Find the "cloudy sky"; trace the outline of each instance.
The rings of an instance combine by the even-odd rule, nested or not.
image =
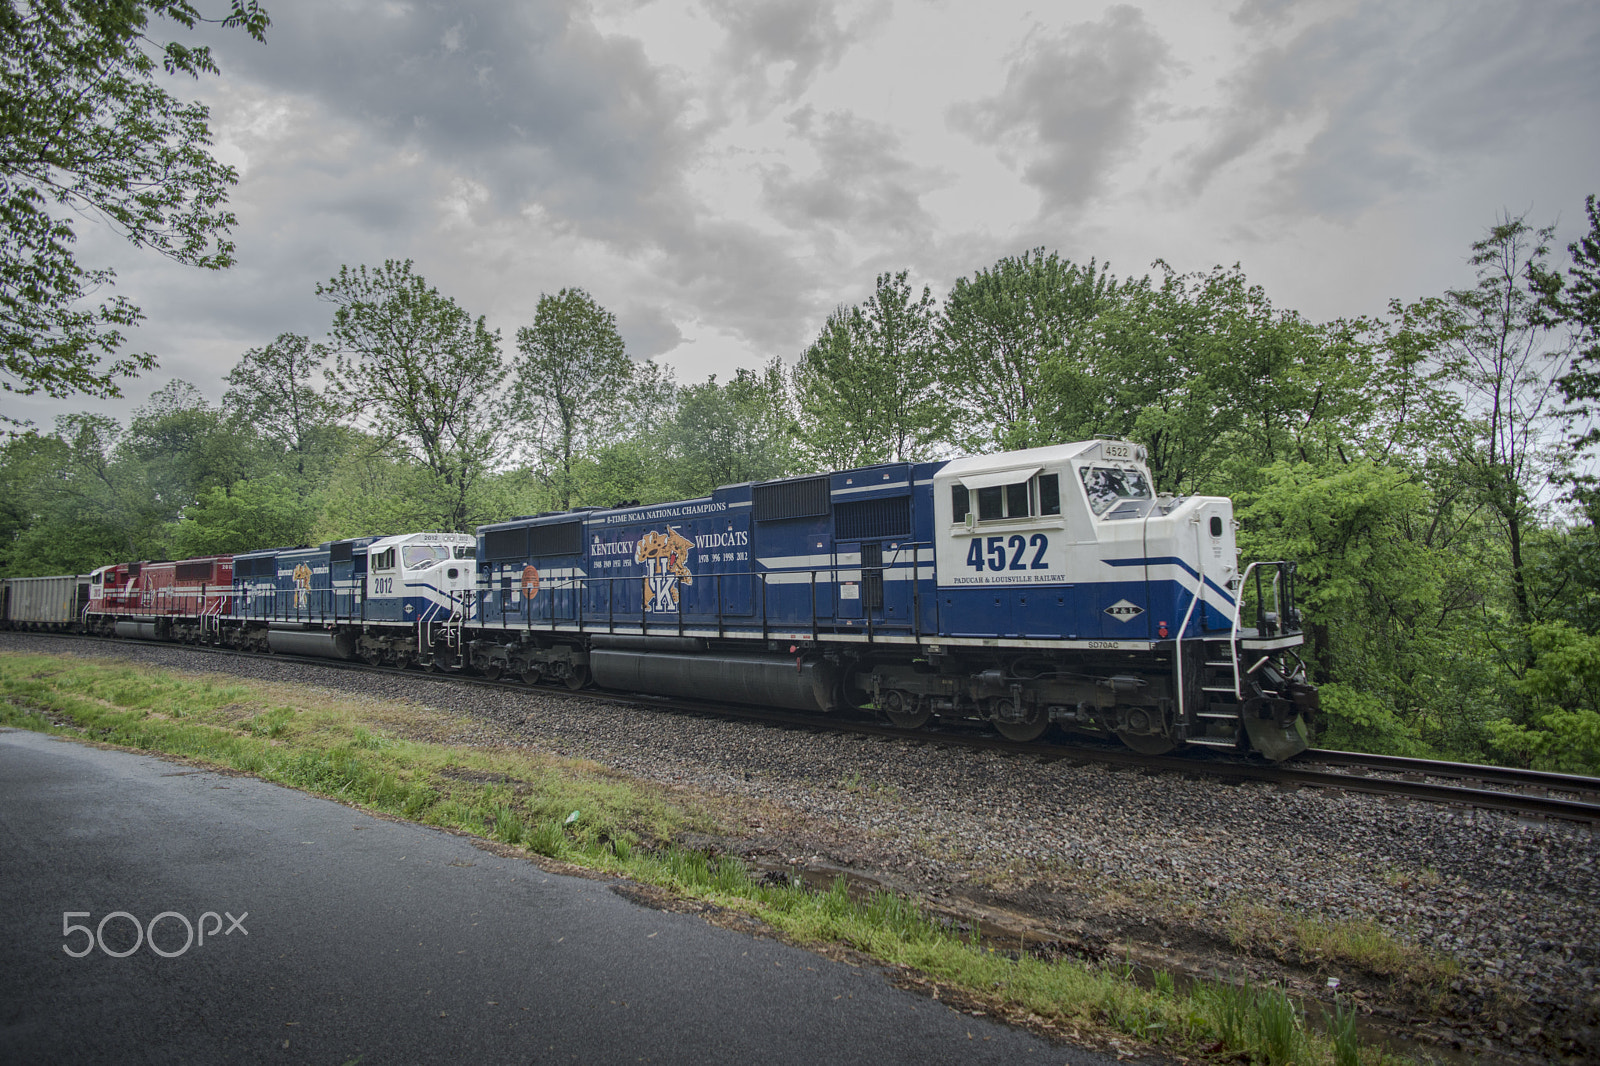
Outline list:
[[[237,167],[238,266],[215,275],[162,263],[92,229],[79,238],[82,258],[118,268],[120,286],[149,316],[131,340],[162,363],[112,404],[5,401],[2,413],[49,422],[56,412],[92,407],[122,416],[174,376],[216,399],[237,356],[287,330],[322,336],[332,313],[314,291],[343,265],[409,258],[430,282],[512,338],[543,292],[582,286],[616,314],[632,355],[668,362],[682,382],[800,354],[833,306],[863,300],[878,272],[905,269],[941,297],[955,279],[1034,246],[1138,276],[1160,257],[1182,272],[1237,262],[1278,303],[1316,319],[1381,312],[1391,297],[1411,299],[1470,283],[1466,248],[1503,210],[1557,226],[1562,248],[1580,230],[1584,194],[1600,191],[1600,12],[1593,0],[1175,0],[1130,4],[953,0],[266,0],[273,20],[265,47],[235,33],[213,36],[222,76],[176,87],[210,104],[218,156]]]

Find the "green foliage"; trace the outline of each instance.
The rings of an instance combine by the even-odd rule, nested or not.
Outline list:
[[[740,367],[727,383],[719,386],[714,375],[707,382],[680,389],[676,415],[662,439],[673,465],[674,496],[691,497],[709,494],[716,486],[783,476],[791,471],[795,460],[792,446],[794,427],[781,361],[774,359],[761,374]]]
[[[329,282],[317,285],[317,295],[336,305],[330,336],[336,364],[329,375],[331,395],[383,442],[402,449],[429,472],[434,483],[426,498],[433,512],[425,526],[467,532],[484,516],[473,514],[473,487],[498,462],[503,444],[504,416],[496,391],[505,375],[499,349],[499,336],[413,272],[411,261],[387,261],[377,269],[343,267]]]
[[[1500,524],[1507,550],[1507,574],[1516,624],[1526,626],[1538,620],[1529,587],[1524,541],[1535,522],[1535,490],[1558,471],[1547,449],[1539,447],[1542,431],[1553,414],[1555,386],[1573,346],[1575,336],[1552,321],[1547,313],[1551,273],[1546,265],[1553,228],[1533,229],[1521,218],[1506,215],[1470,247],[1477,280],[1473,288],[1449,291],[1437,305],[1433,323],[1436,334],[1435,356],[1448,381],[1465,396],[1468,418],[1450,425],[1447,441],[1464,483],[1476,501]]]
[[[303,336],[285,332],[265,347],[247,350],[226,378],[230,387],[224,397],[224,408],[253,428],[263,441],[292,465],[294,474],[302,478],[313,471],[337,447],[338,436],[334,427],[339,413],[336,405],[316,387],[327,353]]]
[[[1357,1023],[1358,1011],[1341,996],[1335,999],[1335,1010],[1326,1020],[1326,1029],[1333,1048],[1333,1066],[1361,1066],[1360,1036]]]
[[[941,439],[950,422],[949,404],[939,384],[934,301],[927,286],[919,296],[913,293],[906,271],[878,276],[873,296],[857,308],[837,308],[792,371],[799,414],[798,434],[814,463],[827,469],[925,457],[932,442]]]
[[[965,448],[977,451],[1027,448],[1060,442],[1042,413],[1055,399],[1046,392],[1044,368],[1049,361],[1061,367],[1081,365],[1095,320],[1115,302],[1119,283],[1092,260],[1085,268],[1040,249],[1002,258],[992,267],[955,281],[938,320],[941,386],[954,402],[962,422],[954,435]],[[1054,377],[1057,390],[1065,384],[1060,369]]]
[[[21,394],[119,396],[118,379],[156,365],[149,353],[116,358],[125,330],[143,317],[137,307],[119,295],[94,305],[88,302],[115,282],[113,270],[81,266],[72,248],[83,218],[106,221],[131,243],[185,264],[216,270],[231,265],[233,246],[227,235],[235,220],[223,205],[237,174],[210,156],[209,112],[203,105],[181,102],[158,83],[158,69],[195,76],[217,72],[207,48],[152,41],[146,34],[153,15],[191,30],[203,18],[188,0],[35,0],[0,7],[0,243],[0,388]],[[234,0],[222,25],[240,27],[260,41],[269,20],[254,0]]]
[[[1600,636],[1580,632],[1564,622],[1535,625],[1529,634],[1534,663],[1525,673],[1518,686],[1533,702],[1533,721],[1527,725],[1504,719],[1489,725],[1493,746],[1519,764],[1555,771],[1593,775],[1600,774]]]
[[[130,468],[139,470],[152,498],[161,501],[164,515],[173,521],[203,493],[215,487],[225,488],[259,471],[264,458],[252,428],[229,423],[223,412],[211,407],[197,389],[183,382],[171,381],[135,411],[117,454]]]
[[[1600,399],[1600,204],[1593,193],[1586,198],[1585,210],[1590,230],[1567,247],[1572,261],[1565,279],[1549,275],[1537,277],[1544,307],[1553,317],[1576,331],[1574,360],[1557,382],[1568,405],[1562,413],[1566,422],[1569,442],[1574,452],[1588,451],[1600,442],[1600,420],[1594,419],[1596,401]],[[1591,470],[1567,470],[1566,475],[1589,508],[1592,522],[1596,502],[1596,491],[1600,486]]]
[[[308,543],[315,514],[311,501],[281,473],[239,482],[229,487],[217,486],[203,492],[199,500],[186,509],[173,538],[174,551],[181,557],[236,553],[268,546],[290,546]]]
[[[1373,359],[1354,327],[1341,322],[1319,327],[1273,307],[1259,286],[1251,286],[1238,267],[1182,276],[1164,266],[1159,284],[1145,278],[1102,291],[1096,314],[1073,345],[1046,354],[1039,373],[1050,394],[1039,415],[1049,441],[1068,441],[1106,434],[1145,443],[1158,489],[1175,492],[1224,491],[1243,473],[1282,460],[1316,461],[1332,451],[1364,412]]]
[[[1310,659],[1322,687],[1327,744],[1399,754],[1427,754],[1430,750],[1473,751],[1481,742],[1481,725],[1509,696],[1497,671],[1491,636],[1506,629],[1487,625],[1480,523],[1460,515],[1450,499],[1431,489],[1425,474],[1368,461],[1276,464],[1260,473],[1258,486],[1237,496],[1241,549],[1247,558],[1299,560],[1299,597],[1306,616]]]
[[[1318,741],[1319,745],[1337,750],[1358,751],[1424,757],[1427,753],[1414,724],[1408,725],[1395,709],[1392,698],[1373,694],[1351,685],[1337,682],[1326,682],[1319,689],[1323,729]]]
[[[96,414],[59,417],[55,433],[48,437],[27,434],[6,443],[0,451],[11,474],[22,475],[9,502],[14,528],[4,545],[7,573],[18,576],[83,572],[116,559],[162,558],[169,532],[165,506],[151,492],[144,469],[122,457],[123,430],[114,420]],[[23,459],[20,470],[10,467],[13,455]]]
[[[559,509],[570,508],[576,485],[574,467],[581,454],[592,450],[627,421],[625,411],[635,371],[616,326],[615,317],[582,289],[563,289],[556,295],[541,294],[532,325],[518,328],[516,338],[520,354],[513,364],[512,409],[522,443],[527,446],[549,482]]]
[[[318,510],[309,540],[316,541],[361,536],[387,535],[407,531],[436,528],[440,513],[454,503],[449,485],[444,485],[426,467],[380,449],[379,443],[368,438],[336,470],[317,496]],[[485,487],[480,479],[474,482],[474,490]]]

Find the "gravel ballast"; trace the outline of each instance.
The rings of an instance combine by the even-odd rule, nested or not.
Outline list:
[[[119,657],[151,665],[323,688],[368,699],[412,701],[459,716],[459,727],[441,741],[464,745],[517,745],[592,761],[626,774],[682,787],[778,816],[749,815],[747,836],[723,844],[764,862],[815,869],[839,868],[947,907],[1050,934],[1064,944],[1140,944],[1152,959],[1289,980],[1265,952],[1230,960],[1227,930],[1249,904],[1314,915],[1328,921],[1371,920],[1400,940],[1460,961],[1462,973],[1431,1006],[1446,1041],[1587,1061],[1600,1039],[1600,841],[1590,828],[1360,795],[1162,774],[819,730],[790,729],[575,698],[557,690],[494,689],[413,675],[360,673],[282,660],[149,645],[115,646],[10,632],[0,637],[3,650]],[[1359,976],[1300,960],[1290,966],[1306,991],[1339,977],[1348,991],[1362,986]],[[1401,1010],[1370,980],[1368,1002],[1379,1014]]]

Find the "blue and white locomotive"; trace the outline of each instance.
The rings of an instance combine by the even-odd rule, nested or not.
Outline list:
[[[315,548],[276,548],[234,556],[233,605],[224,642],[253,650],[364,659],[372,663],[447,665],[476,599],[476,538],[469,534],[415,533],[399,536],[357,538],[325,543]]]
[[[1054,724],[1073,732],[1110,737],[1148,754],[1188,745],[1257,750],[1276,760],[1304,751],[1316,696],[1294,651],[1303,640],[1293,600],[1294,565],[1275,561],[1239,570],[1230,500],[1154,494],[1142,447],[1126,442],[1098,440],[954,461],[885,464],[831,474],[721,487],[707,498],[657,505],[544,514],[479,528],[476,591],[458,642],[439,650],[451,665],[582,685],[824,711],[874,707],[901,728],[919,728],[933,717],[985,719],[1008,738],[1031,741]]]

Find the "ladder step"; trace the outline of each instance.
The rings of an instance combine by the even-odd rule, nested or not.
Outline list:
[[[1224,686],[1202,686],[1202,691],[1214,693],[1226,693],[1231,694],[1236,691],[1232,685]]]
[[[1210,712],[1197,712],[1195,717],[1200,718],[1221,720],[1240,721],[1240,715],[1236,713]]]
[[[1233,668],[1235,664],[1230,660],[1224,660],[1220,661],[1207,661],[1204,665],[1208,667],[1229,668]]]
[[[1224,738],[1194,737],[1189,737],[1186,742],[1191,745],[1223,747],[1232,748],[1236,747],[1237,743],[1234,739]]]

